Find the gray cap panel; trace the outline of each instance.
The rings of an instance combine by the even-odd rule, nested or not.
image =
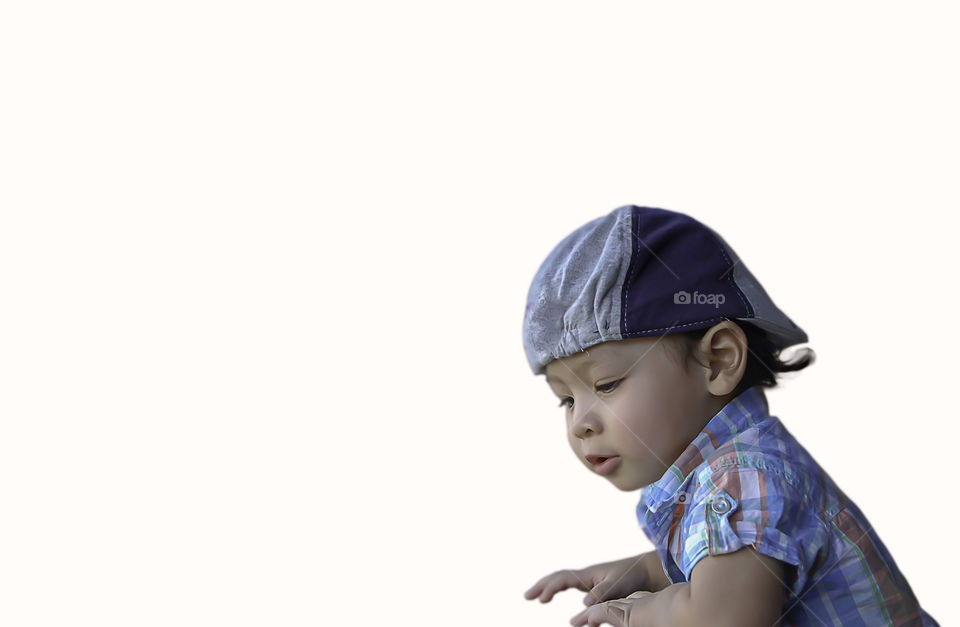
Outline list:
[[[728,243],[718,234],[714,232],[733,264],[733,277],[734,281],[749,301],[754,311],[754,318],[744,318],[740,320],[751,323],[763,330],[782,348],[809,341],[806,333],[778,308],[758,281]]]
[[[536,274],[528,293],[524,325],[524,344],[530,367],[537,374],[543,374],[545,365],[554,359],[576,353],[601,342],[622,339],[620,331],[621,297],[632,251],[630,211],[615,211],[585,224],[565,238],[553,249]]]

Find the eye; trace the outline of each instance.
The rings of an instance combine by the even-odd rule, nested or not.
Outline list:
[[[622,380],[618,380],[605,384],[596,386],[597,391],[606,392],[611,391],[617,387]]]
[[[600,392],[609,392],[613,390],[624,380],[622,379],[596,386],[596,390]],[[559,407],[573,407],[573,401],[572,397],[564,397],[560,399]]]

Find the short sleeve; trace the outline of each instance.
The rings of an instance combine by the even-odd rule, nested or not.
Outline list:
[[[802,507],[802,495],[778,473],[750,466],[732,465],[718,470],[698,486],[689,506],[682,517],[680,538],[681,546],[679,567],[688,582],[695,564],[704,557],[734,552],[747,545],[753,545],[758,552],[795,566],[797,571],[794,589],[801,589],[807,578],[798,541],[799,531],[797,527]]]

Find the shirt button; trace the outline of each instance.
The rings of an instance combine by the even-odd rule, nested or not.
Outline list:
[[[724,497],[720,496],[716,496],[712,501],[711,507],[714,512],[721,515],[729,511],[730,509],[730,504]]]

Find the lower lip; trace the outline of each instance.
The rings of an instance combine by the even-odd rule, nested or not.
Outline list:
[[[618,456],[609,458],[598,464],[594,465],[594,471],[598,474],[602,476],[609,474],[619,467],[621,459]]]

